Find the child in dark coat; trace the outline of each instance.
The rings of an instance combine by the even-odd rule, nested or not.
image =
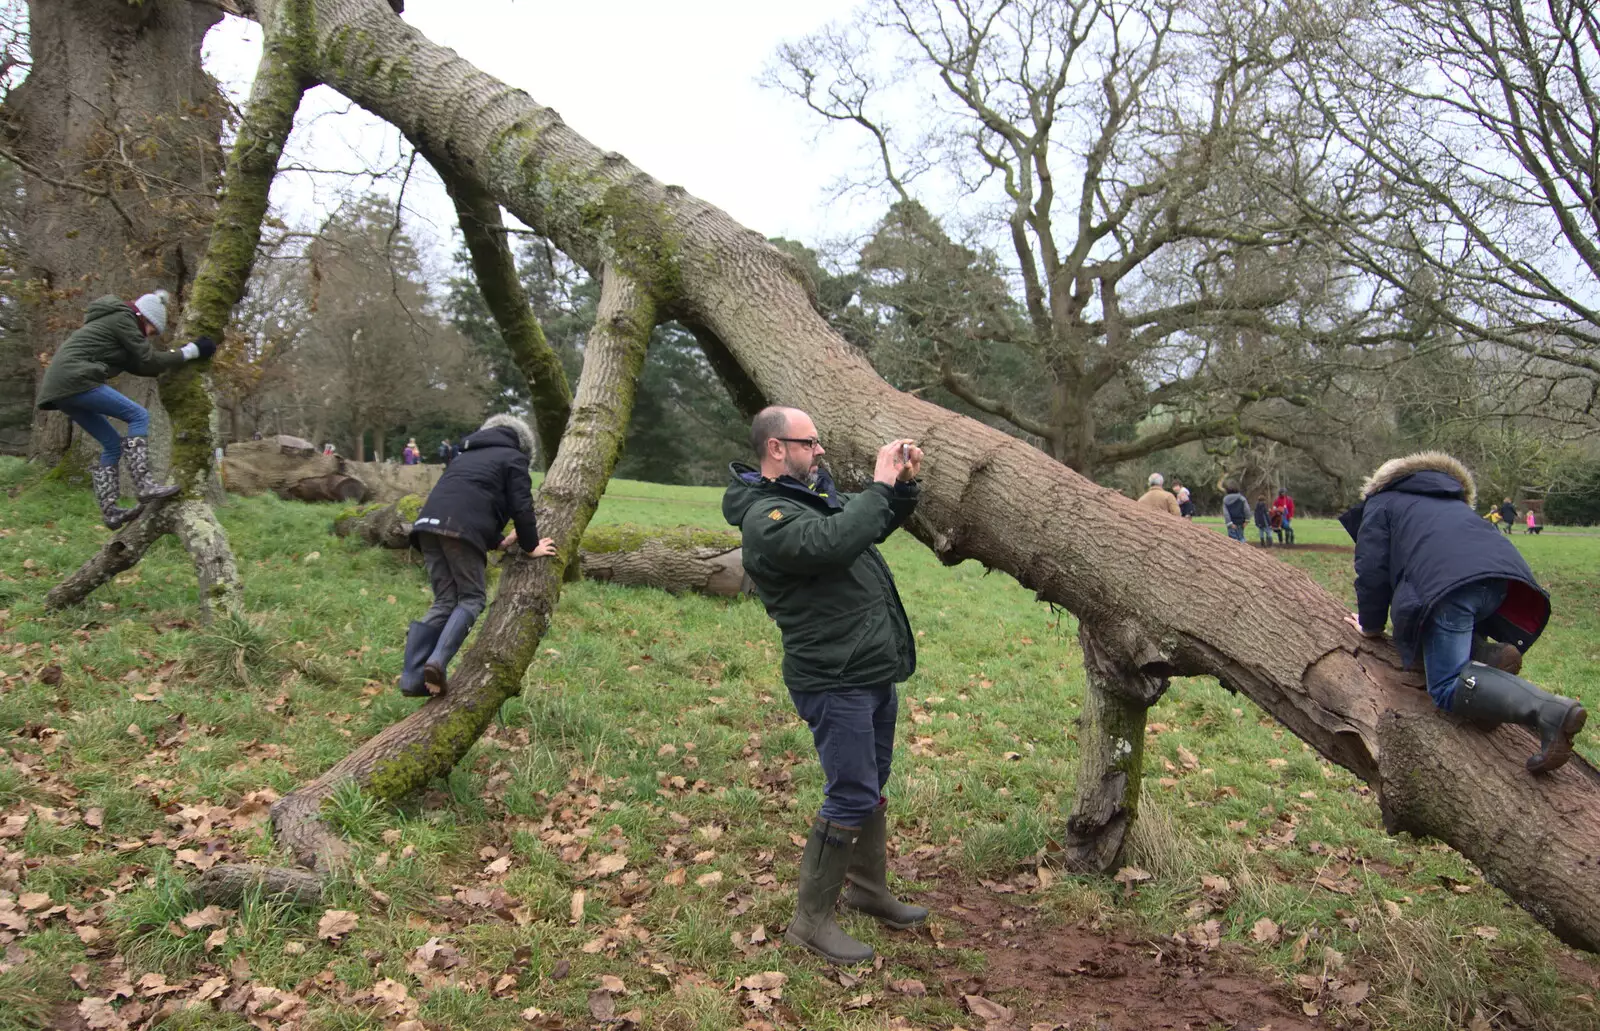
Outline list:
[[[1535,642],[1549,619],[1550,602],[1516,547],[1474,512],[1475,482],[1464,465],[1449,455],[1433,452],[1388,461],[1363,485],[1362,501],[1339,517],[1354,540],[1358,614],[1350,620],[1366,636],[1380,636],[1392,618],[1395,644],[1408,665],[1422,657],[1429,694],[1438,707],[1489,727],[1511,721],[1539,733],[1542,749],[1525,764],[1531,773],[1556,770],[1570,758],[1573,737],[1583,729],[1587,713],[1578,701],[1550,694],[1508,671],[1520,668],[1520,654]],[[1513,646],[1484,655],[1496,658],[1495,666],[1473,660],[1475,633]]]
[[[1259,542],[1263,547],[1272,545],[1272,535],[1270,525],[1270,515],[1268,506],[1264,496],[1257,496],[1253,512],[1254,520],[1258,533]]]
[[[525,422],[509,414],[490,416],[480,430],[466,437],[459,455],[452,460],[430,493],[413,526],[412,541],[422,552],[434,593],[434,603],[422,619],[409,624],[399,688],[403,695],[421,697],[443,693],[447,687],[446,670],[485,605],[487,552],[497,547],[509,549],[519,542],[531,557],[547,557],[555,553],[553,539],[539,537],[535,519],[529,462],[534,449],[534,436]],[[502,540],[501,533],[509,520],[516,529]]]

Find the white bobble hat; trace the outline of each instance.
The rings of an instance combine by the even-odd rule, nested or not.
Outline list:
[[[141,296],[134,302],[135,309],[156,328],[158,334],[165,334],[167,323],[167,310],[170,294],[166,289],[159,289]]]

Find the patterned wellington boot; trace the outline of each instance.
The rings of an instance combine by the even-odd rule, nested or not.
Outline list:
[[[150,472],[148,445],[148,437],[130,436],[123,441],[123,459],[126,463],[139,500],[143,503],[169,498],[179,493],[180,489],[177,485],[164,485],[156,483]]]
[[[104,525],[113,530],[118,529],[135,518],[142,510],[142,505],[124,509],[118,505],[120,490],[120,478],[117,466],[97,465],[90,472],[93,490],[102,514]]]

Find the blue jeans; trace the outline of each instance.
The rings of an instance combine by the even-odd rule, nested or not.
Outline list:
[[[1506,598],[1507,585],[1504,580],[1495,579],[1476,582],[1457,588],[1437,603],[1422,631],[1422,648],[1428,693],[1438,708],[1450,710],[1458,676],[1471,658],[1473,633],[1477,625],[1495,612]]]
[[[57,401],[55,406],[102,445],[101,466],[116,466],[121,459],[122,438],[106,418],[111,417],[127,423],[129,436],[148,436],[149,415],[146,409],[109,386],[102,385]]]
[[[894,684],[875,687],[854,687],[812,692],[789,692],[796,710],[809,726],[825,777],[825,800],[818,816],[846,827],[859,827],[875,811],[890,776],[898,703]]]
[[[1239,524],[1227,523],[1227,533],[1230,538],[1241,542],[1245,541],[1244,528],[1243,524]]]

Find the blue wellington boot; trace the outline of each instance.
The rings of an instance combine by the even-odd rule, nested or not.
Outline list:
[[[443,694],[447,688],[446,669],[468,635],[476,617],[474,613],[459,607],[452,611],[445,625],[440,632],[432,652],[426,660],[423,671],[424,682],[430,688],[438,688],[430,693]]]
[[[408,697],[426,697],[430,695],[424,680],[424,664],[436,645],[442,629],[420,621],[414,621],[409,626],[404,652],[403,667],[399,680],[400,693]]]

